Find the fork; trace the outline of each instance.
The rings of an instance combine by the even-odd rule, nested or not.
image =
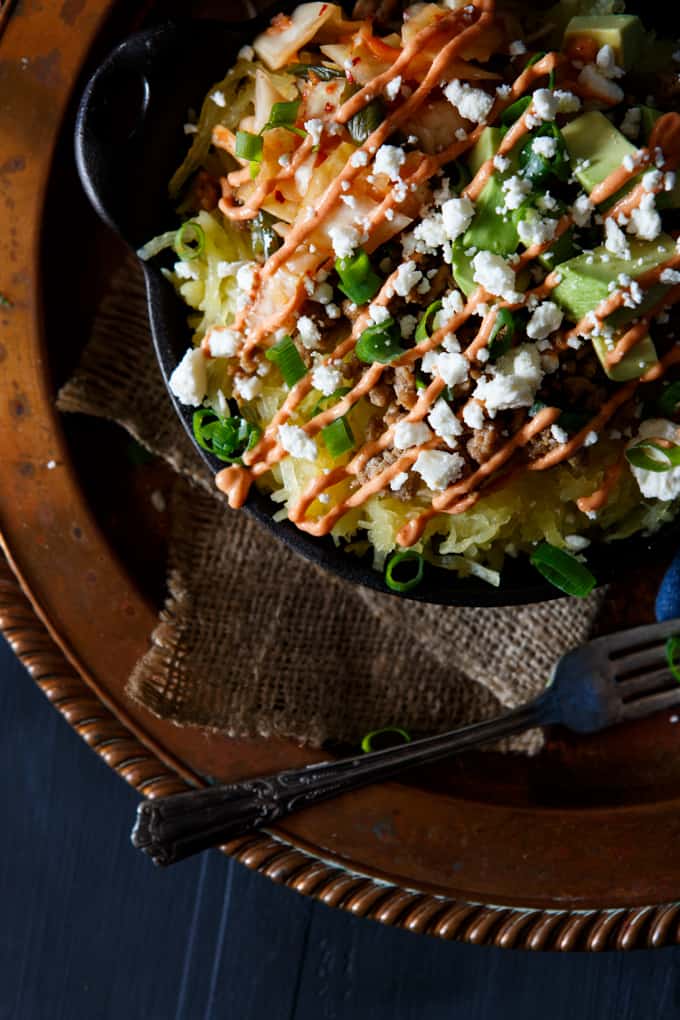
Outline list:
[[[553,669],[547,688],[534,700],[499,717],[395,747],[346,758],[283,771],[276,774],[145,801],[139,805],[131,843],[148,854],[157,865],[169,865],[208,848],[218,846],[285,817],[299,810],[460,751],[541,726],[560,724],[577,733],[594,733],[620,722],[641,718],[680,703],[680,685],[673,677],[666,661],[665,641],[680,631],[680,618],[599,637],[563,655]]]

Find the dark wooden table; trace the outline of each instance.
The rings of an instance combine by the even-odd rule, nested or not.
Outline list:
[[[168,871],[157,870],[130,846],[128,836],[137,797],[77,737],[43,697],[0,637],[0,801],[4,837],[0,865],[0,1020],[348,1020],[539,1020],[653,1020],[680,1017],[680,948],[619,954],[532,954],[445,943],[362,921],[299,897],[213,852]]]

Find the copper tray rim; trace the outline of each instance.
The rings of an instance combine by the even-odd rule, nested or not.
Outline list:
[[[297,891],[352,913],[422,934],[505,948],[576,950],[626,949],[674,944],[680,941],[680,902],[653,905],[584,909],[502,906],[443,895],[433,888],[400,886],[378,871],[356,870],[330,852],[321,855],[301,838],[290,839],[265,831],[229,844],[221,849],[249,867]],[[45,609],[13,554],[10,542],[0,533],[0,545],[7,559],[0,562],[0,627],[18,657],[57,710],[98,755],[143,796],[160,796],[187,788],[200,781],[198,775],[163,748],[118,705],[87,670]],[[113,5],[112,0],[92,0],[87,4],[93,16],[87,43],[81,43],[81,60]],[[34,292],[39,288],[40,278],[30,281]],[[60,429],[53,410],[54,429]]]

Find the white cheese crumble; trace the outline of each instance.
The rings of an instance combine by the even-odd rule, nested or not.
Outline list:
[[[630,222],[627,227],[628,233],[633,234],[642,239],[651,241],[656,239],[661,232],[661,219],[655,205],[655,195],[645,192],[638,207],[632,210]]]
[[[384,92],[388,100],[394,101],[398,95],[402,84],[402,80],[401,76],[396,76],[391,79],[385,87]]]
[[[666,501],[674,499],[680,494],[680,466],[662,472],[650,471],[630,465],[630,469],[637,483],[641,493],[644,497],[658,499]],[[680,439],[677,426],[667,419],[647,419],[641,423],[636,437],[628,444],[628,448],[645,438],[658,438],[667,439],[675,443]]]
[[[454,447],[457,441],[457,437],[461,434],[463,430],[461,425],[456,416],[444,399],[438,399],[428,417],[428,421],[437,436],[443,439],[449,447]]]
[[[503,355],[493,366],[486,370],[493,374],[490,379],[483,376],[478,381],[473,397],[484,402],[489,416],[493,418],[498,410],[513,409],[520,407],[531,406],[544,374],[541,364],[540,354],[532,344],[523,344]]]
[[[418,318],[410,314],[402,316],[399,320],[399,326],[402,337],[409,339],[414,333],[418,323]]]
[[[448,238],[454,240],[467,230],[474,215],[475,209],[473,204],[469,198],[465,196],[461,198],[451,198],[443,204],[441,209],[443,228]]]
[[[400,490],[407,481],[408,479],[408,472],[400,472],[394,476],[390,482],[390,489],[395,492]]]
[[[588,196],[585,193],[578,196],[571,208],[572,217],[576,226],[583,227],[588,224],[592,215],[594,208]]]
[[[313,349],[320,340],[321,336],[320,330],[314,321],[308,316],[301,316],[297,321],[297,326],[298,334],[303,345],[307,349]]]
[[[510,160],[506,157],[500,154],[496,154],[493,158],[492,162],[495,169],[502,173],[508,170],[510,166]]]
[[[361,236],[359,231],[355,227],[344,225],[333,225],[329,227],[328,232],[335,254],[339,258],[345,258],[352,254],[361,242]]]
[[[580,84],[600,98],[609,103],[615,104],[621,101],[624,97],[623,90],[616,84],[603,75],[594,64],[587,64],[579,73],[577,80]]]
[[[252,400],[262,389],[262,380],[257,376],[239,374],[234,377],[233,384],[233,388],[236,395],[247,401]]]
[[[580,98],[570,91],[565,90],[555,89],[554,95],[558,105],[557,112],[563,114],[573,113],[578,111],[581,106],[581,102]]]
[[[585,536],[574,534],[565,535],[565,543],[568,549],[574,552],[578,552],[582,551],[590,545],[590,540]]]
[[[392,283],[395,293],[402,297],[407,297],[413,288],[422,280],[423,276],[422,272],[418,270],[414,261],[410,260],[400,265]]]
[[[493,97],[482,90],[461,82],[456,78],[444,88],[444,94],[449,101],[458,111],[464,119],[477,123],[484,123],[494,103]]]
[[[500,256],[487,251],[480,251],[473,257],[474,282],[479,284],[492,294],[513,302],[518,300],[519,296],[515,288],[515,272],[509,264]]]
[[[364,149],[354,152],[349,161],[352,167],[357,168],[368,165],[369,159],[368,154]]]
[[[420,453],[414,465],[414,469],[422,478],[429,489],[433,491],[443,491],[457,479],[463,471],[465,463],[463,457],[456,453],[450,453],[434,450],[427,450]]]
[[[634,140],[638,138],[641,124],[641,111],[640,107],[631,107],[626,112],[620,126],[620,131],[627,137]]]
[[[533,339],[540,340],[545,338],[558,329],[561,324],[563,317],[563,313],[559,307],[554,303],[550,301],[544,301],[534,311],[527,325],[526,331],[528,336]]]
[[[342,372],[337,368],[330,365],[320,364],[312,371],[312,385],[325,396],[330,396],[342,385],[343,377]]]
[[[198,269],[189,262],[180,260],[174,264],[173,271],[180,279],[189,280],[197,280],[199,277]]]
[[[559,109],[559,100],[554,91],[546,88],[542,88],[535,91],[533,95],[533,111],[540,120],[547,121],[553,121]]]
[[[278,427],[278,440],[285,451],[295,457],[312,461],[316,459],[317,453],[317,449],[316,442],[300,427],[285,424]]]
[[[605,246],[607,250],[618,257],[625,259],[630,259],[630,250],[625,235],[621,229],[612,218],[608,218],[605,222]]]
[[[554,422],[550,428],[551,435],[556,442],[560,444],[565,444],[569,438],[568,432],[563,428]]]
[[[669,267],[662,271],[659,278],[661,283],[674,285],[680,283],[680,271]]]
[[[530,247],[536,244],[543,245],[553,237],[555,233],[558,222],[554,219],[537,216],[529,216],[519,221],[517,228],[520,239],[526,247]]]
[[[616,65],[615,54],[613,48],[608,44],[604,44],[599,50],[596,56],[596,65],[599,71],[605,78],[609,79],[618,78],[624,75],[624,71]]]
[[[664,175],[659,170],[656,169],[650,170],[643,174],[641,183],[643,188],[646,192],[654,192],[660,190],[663,186],[663,181]]]
[[[557,149],[557,139],[547,136],[542,136],[535,139],[532,144],[532,150],[538,155],[546,159],[551,159],[555,156]]]
[[[400,147],[391,145],[382,145],[378,150],[375,157],[374,166],[375,173],[383,173],[387,175],[391,181],[395,181],[399,179],[400,175],[400,168],[404,163],[406,157],[404,151]]]
[[[531,182],[517,175],[508,178],[502,182],[502,188],[504,195],[505,207],[510,210],[516,210],[522,205],[526,197],[531,191]]]
[[[227,327],[221,326],[213,326],[207,334],[210,352],[213,357],[233,357],[237,353],[242,338],[238,332]]]
[[[217,90],[213,92],[211,97],[213,102],[221,108],[226,108],[226,99],[223,92],[221,90]]]
[[[313,118],[304,122],[304,127],[310,136],[314,146],[319,146],[324,126],[323,121],[319,118]]]
[[[414,422],[402,420],[396,424],[393,434],[393,442],[395,449],[404,450],[414,446],[422,445],[432,438],[432,433],[428,426],[422,421]]]
[[[480,429],[484,423],[484,412],[482,407],[476,400],[470,400],[464,407],[462,413],[463,420],[468,427],[474,430]]]
[[[207,384],[206,358],[200,348],[189,348],[170,376],[169,385],[172,392],[180,402],[186,405],[195,407],[200,406],[206,394]]]
[[[453,387],[463,382],[467,379],[469,372],[469,361],[460,353],[450,352],[452,353],[440,353],[436,354],[435,367],[438,374],[448,386]]]
[[[511,56],[518,56],[523,54],[527,52],[526,47],[524,41],[520,39],[516,39],[510,43],[509,52]]]
[[[386,306],[374,303],[368,306],[368,311],[369,317],[374,324],[379,324],[390,318],[390,312]]]

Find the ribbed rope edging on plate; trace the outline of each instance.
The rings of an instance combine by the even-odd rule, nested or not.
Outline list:
[[[297,892],[362,917],[417,933],[445,939],[512,949],[575,951],[627,950],[637,948],[656,948],[680,943],[680,904],[586,911],[554,911],[485,906],[407,890],[326,863],[277,838],[257,833],[227,844],[222,850],[244,865]],[[144,797],[164,796],[191,788],[183,779],[169,769],[106,708],[67,661],[42,625],[4,558],[0,554],[0,628],[18,658],[52,704],[86,743],[119,775]]]

